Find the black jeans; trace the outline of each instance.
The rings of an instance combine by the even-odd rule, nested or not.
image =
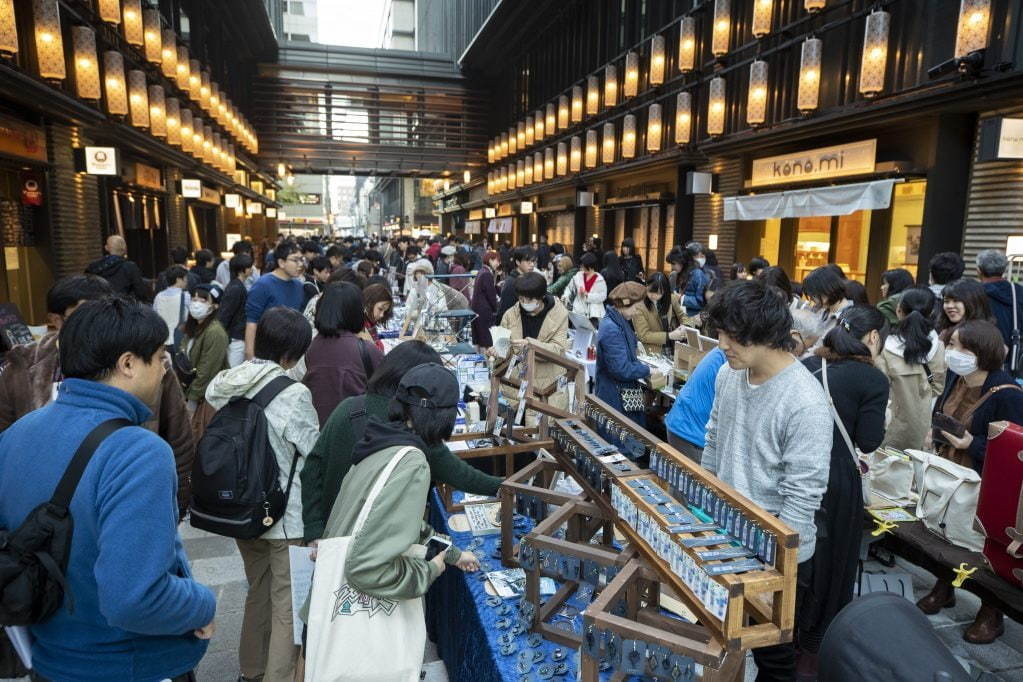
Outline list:
[[[196,678],[194,672],[189,672],[175,677],[171,679],[171,682],[196,682]],[[31,678],[32,682],[51,682],[48,678],[44,678],[33,671]]]
[[[754,661],[758,669],[756,682],[792,682],[795,678],[797,658],[797,647],[795,641],[790,643],[758,648],[752,650]],[[798,564],[797,575],[797,589],[795,611],[795,622],[794,633],[799,631],[799,622],[800,608],[805,594],[810,585],[812,566],[812,560],[808,560]]]

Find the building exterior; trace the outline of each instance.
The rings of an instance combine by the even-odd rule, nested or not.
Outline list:
[[[7,4],[0,13],[0,218],[5,257],[0,260],[0,300],[14,302],[28,323],[41,324],[45,318],[45,295],[55,278],[79,272],[102,255],[102,244],[109,234],[123,234],[131,257],[149,278],[166,267],[172,247],[225,249],[228,233],[243,234],[258,241],[273,232],[273,183],[257,166],[258,136],[247,117],[255,60],[274,57],[277,45],[264,3],[223,0],[176,0],[85,3],[74,0],[40,0]]]
[[[1020,229],[1018,156],[1007,131],[1000,136],[1008,150],[988,161],[981,151],[983,121],[1005,119],[998,130],[1011,131],[1023,104],[1023,71],[1015,27],[1023,7],[1018,0],[896,0],[879,4],[834,0],[723,1],[539,0],[527,6],[501,2],[460,59],[464,71],[490,87],[490,139],[486,175],[435,196],[438,212],[465,213],[467,229],[511,229],[511,241],[525,241],[538,233],[578,248],[594,236],[615,250],[625,237],[634,239],[648,269],[661,269],[670,246],[695,238],[716,251],[724,272],[735,261],[763,255],[799,280],[814,267],[834,261],[876,298],[881,272],[903,266],[926,282],[926,264],[937,251],[1005,247],[1006,237]]]
[[[320,43],[319,36],[318,0],[286,0],[281,4],[282,16],[282,28],[283,34],[279,38],[284,41]]]

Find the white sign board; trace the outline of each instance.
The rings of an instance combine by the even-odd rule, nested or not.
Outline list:
[[[181,195],[185,198],[200,198],[202,195],[202,185],[201,180],[195,179],[181,179]]]
[[[1000,159],[1023,159],[1023,119],[1015,118],[1005,118],[1001,120],[1000,134],[998,140],[998,148],[997,157]]]
[[[811,181],[840,177],[873,173],[875,169],[876,155],[876,139],[810,150],[753,160],[750,185],[755,187]]]
[[[85,147],[86,172],[91,175],[99,175],[114,176],[118,175],[117,158],[116,149],[112,147]]]

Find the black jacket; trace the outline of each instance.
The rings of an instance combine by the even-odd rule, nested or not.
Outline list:
[[[517,303],[516,282],[520,273],[515,267],[509,273],[502,286],[497,314],[494,324],[499,325],[505,312]]]
[[[86,273],[100,276],[107,280],[115,293],[132,297],[143,302],[149,302],[152,296],[150,288],[143,279],[141,272],[135,263],[121,256],[108,255],[88,265]]]
[[[228,333],[230,340],[244,340],[246,322],[245,309],[247,298],[247,291],[244,285],[239,279],[235,278],[230,281],[224,291],[218,310],[218,318],[224,328]]]
[[[973,413],[971,423],[966,427],[974,437],[968,449],[975,470],[982,471],[986,451],[988,424],[998,421],[1007,421],[1017,424],[1023,424],[1023,390],[1004,389],[993,394]],[[991,388],[1001,385],[1017,385],[1007,372],[1000,370],[989,374],[982,388],[982,396],[987,394]],[[940,411],[960,376],[947,369],[944,391],[935,404],[935,412]]]
[[[1013,323],[1012,289],[1009,281],[1003,279],[998,281],[986,282],[983,286],[996,323],[1001,333],[1006,346],[1011,349],[1013,345],[1012,341]],[[1017,311],[1016,320],[1019,325],[1023,327],[1023,288],[1016,284],[1016,303]],[[1011,358],[1007,353],[1006,362],[1006,368]]]
[[[881,446],[885,433],[885,419],[890,386],[886,375],[871,364],[847,359],[828,361],[828,383],[832,399],[853,444],[863,452],[871,452]],[[837,425],[833,429],[832,462],[842,458],[851,461],[852,455]],[[822,385],[822,358],[817,355],[803,360],[804,365]]]
[[[620,261],[620,265],[622,269],[624,277],[624,281],[644,281],[644,272],[642,260],[639,256],[634,254],[629,256],[622,257]]]

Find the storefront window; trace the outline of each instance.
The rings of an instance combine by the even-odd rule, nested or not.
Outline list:
[[[781,219],[771,219],[765,221],[762,235],[760,239],[758,251],[756,255],[765,259],[772,264],[777,264],[779,260],[781,229]]]
[[[917,274],[919,249],[923,218],[924,200],[926,189],[926,180],[921,180],[895,185],[892,207],[892,219],[891,234],[888,255],[887,269],[904,268],[911,272],[916,279]]]
[[[811,217],[798,219],[796,246],[796,257],[795,280],[802,281],[809,272],[828,263],[828,257],[830,245],[831,223],[832,217]]]
[[[871,211],[858,211],[849,215],[837,217],[837,229],[835,242],[832,246],[832,261],[841,267],[848,278],[862,282],[866,281],[867,255],[870,227]]]

